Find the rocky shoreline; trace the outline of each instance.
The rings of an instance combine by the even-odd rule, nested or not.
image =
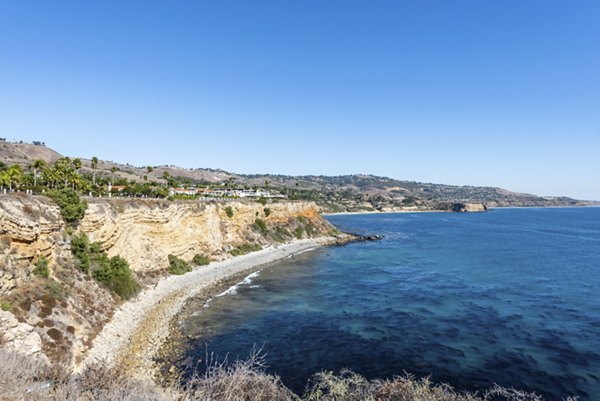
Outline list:
[[[112,319],[103,329],[97,337],[83,362],[77,366],[75,370],[80,370],[96,362],[102,362],[111,365],[118,365],[137,378],[151,380],[156,376],[158,369],[154,360],[159,350],[173,335],[171,322],[183,308],[187,300],[216,285],[235,276],[269,263],[323,246],[343,243],[355,239],[347,234],[337,237],[323,237],[311,239],[297,240],[282,245],[269,247],[260,251],[199,267],[191,272],[181,276],[171,276],[158,282],[154,287],[146,289],[133,300],[121,306],[115,313]]]

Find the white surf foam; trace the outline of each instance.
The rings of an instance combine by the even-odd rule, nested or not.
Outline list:
[[[228,288],[228,289],[221,293],[216,296],[217,297],[221,297],[227,295],[236,295],[238,290],[240,286],[245,285],[249,285],[252,283],[252,279],[258,276],[260,272],[261,271],[257,271],[252,273],[247,276],[241,281],[238,283]],[[251,286],[251,288],[255,288],[257,286]]]

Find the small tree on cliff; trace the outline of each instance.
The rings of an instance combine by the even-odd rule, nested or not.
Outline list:
[[[61,190],[49,191],[48,196],[59,206],[62,216],[66,223],[75,226],[83,217],[87,208],[87,202],[83,201],[75,191],[69,188]]]

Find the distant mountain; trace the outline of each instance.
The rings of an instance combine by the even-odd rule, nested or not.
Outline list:
[[[530,194],[519,193],[495,187],[460,186],[415,182],[363,174],[336,176],[293,176],[269,174],[260,174],[248,175],[231,173],[218,169],[208,169],[204,168],[190,169],[174,166],[163,166],[139,167],[102,160],[98,163],[97,175],[111,176],[113,167],[117,169],[116,176],[123,179],[141,182],[145,175],[148,181],[165,182],[162,175],[166,172],[172,177],[177,178],[181,185],[213,185],[217,184],[250,187],[267,187],[276,189],[284,193],[291,199],[313,200],[319,204],[324,211],[360,211],[437,210],[456,210],[456,205],[471,203],[483,204],[488,207],[527,206],[581,206],[598,205],[598,202],[578,200],[566,197],[542,197]],[[0,141],[0,162],[10,165],[16,163],[25,167],[37,158],[52,163],[63,156],[42,144],[31,144]],[[92,160],[82,158],[83,170],[91,172],[90,164]]]

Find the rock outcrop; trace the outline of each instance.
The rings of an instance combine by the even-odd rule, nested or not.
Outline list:
[[[456,205],[458,209],[453,211],[464,212],[483,212],[487,210],[487,208],[484,204],[478,203],[458,203]]]
[[[483,212],[488,210],[487,206],[482,203],[460,202],[452,202],[450,203],[441,203],[437,205],[436,210],[442,211],[461,212]]]
[[[0,311],[0,339],[11,348],[18,352],[28,355],[40,356],[42,349],[42,341],[40,335],[34,331],[34,327],[26,323],[20,323],[12,313],[5,311]]]

